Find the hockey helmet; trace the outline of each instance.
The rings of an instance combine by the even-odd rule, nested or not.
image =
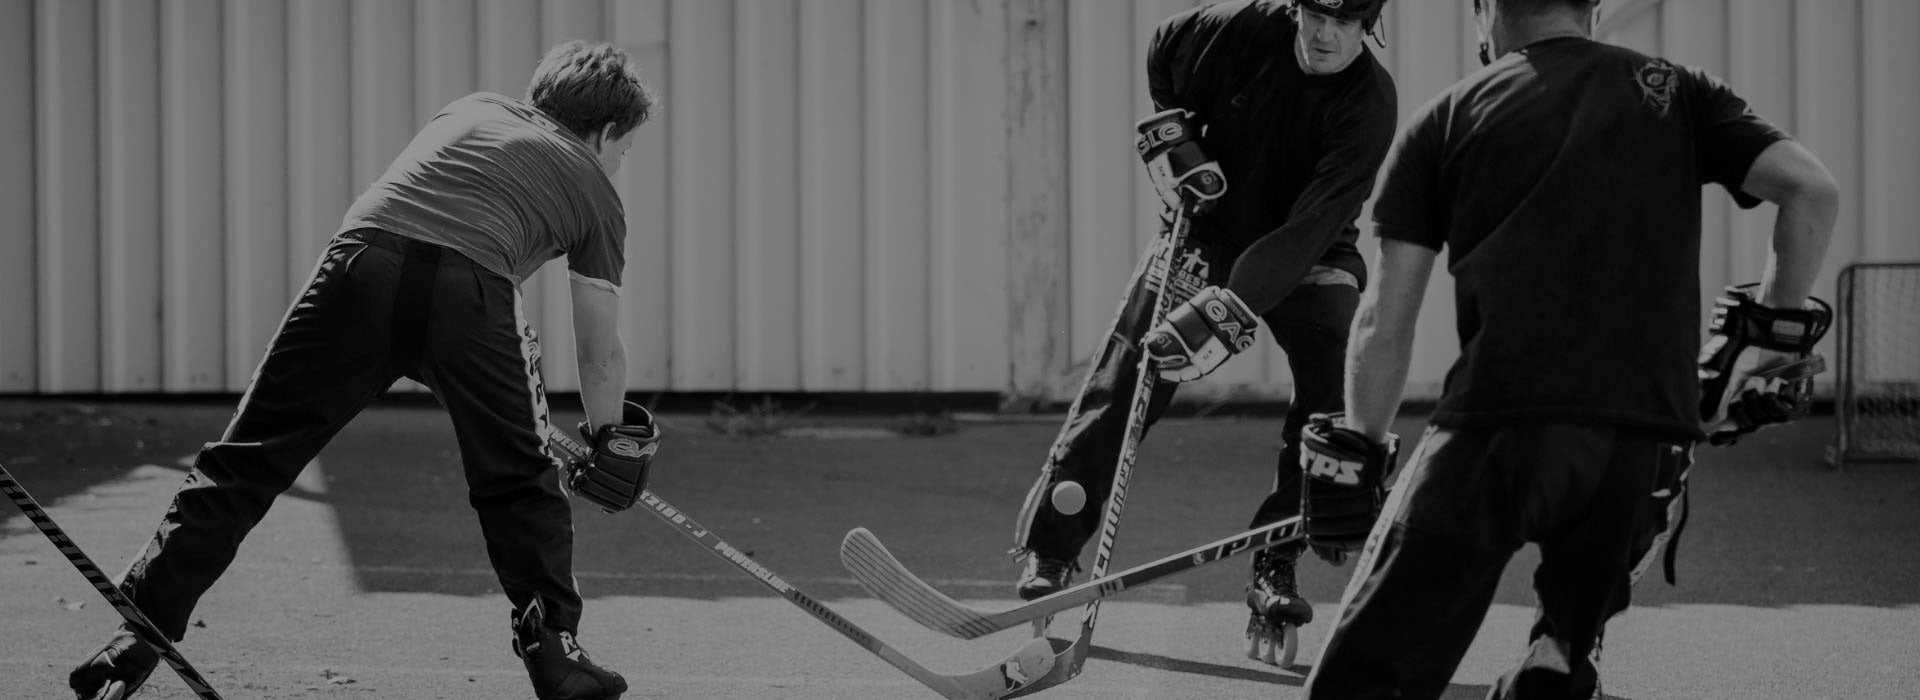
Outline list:
[[[1295,0],[1295,6],[1340,19],[1356,19],[1362,22],[1364,27],[1371,29],[1387,0]]]

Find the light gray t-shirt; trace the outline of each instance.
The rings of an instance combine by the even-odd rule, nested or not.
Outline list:
[[[347,211],[340,232],[369,227],[452,248],[489,270],[521,283],[545,262],[564,254],[571,277],[617,292],[624,264],[625,215],[620,197],[589,145],[528,104],[493,93],[476,93],[450,103],[426,125],[386,171]]]

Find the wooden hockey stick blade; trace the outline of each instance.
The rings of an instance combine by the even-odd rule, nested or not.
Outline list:
[[[840,550],[843,566],[872,594],[921,625],[964,639],[973,639],[1101,599],[1107,598],[1144,584],[1205,566],[1244,553],[1298,540],[1303,536],[1299,516],[1263,526],[1077,585],[1009,609],[991,610],[966,605],[938,591],[904,566],[867,528],[855,528],[844,537]]]
[[[1077,640],[1071,641],[1062,639],[1045,637],[1037,637],[1034,641],[1043,641],[1049,644],[1052,650],[1050,671],[1019,689],[1005,696],[1008,700],[1033,694],[1062,684],[1078,676],[1084,666],[1090,647],[1090,637],[1084,635]]]
[[[93,561],[64,532],[4,466],[0,464],[0,489],[83,575],[124,620],[137,637],[155,650],[160,658],[176,673],[195,695],[204,700],[220,700],[220,696],[146,616]]]
[[[678,532],[700,544],[703,549],[743,571],[799,608],[889,664],[950,700],[995,700],[1006,697],[1052,671],[1054,660],[1052,645],[1043,639],[1031,640],[1004,660],[967,674],[949,675],[933,671],[901,653],[857,625],[793,586],[765,567],[650,491],[642,491],[639,502],[643,509],[669,524]],[[574,459],[586,459],[590,454],[577,443],[555,430],[548,434],[548,442]]]

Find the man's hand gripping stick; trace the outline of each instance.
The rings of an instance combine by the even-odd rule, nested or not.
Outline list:
[[[1698,358],[1698,375],[1701,386],[1702,429],[1714,445],[1731,445],[1743,436],[1768,425],[1786,423],[1805,415],[1811,407],[1814,376],[1825,369],[1824,360],[1811,352],[1831,325],[1832,309],[1825,301],[1810,297],[1806,306],[1799,309],[1776,309],[1760,304],[1755,295],[1758,284],[1727,287],[1726,295],[1716,300],[1709,336]]]
[[[1200,132],[1193,113],[1180,109],[1171,109],[1151,115],[1137,123],[1136,149],[1146,165],[1149,177],[1168,211],[1185,211],[1191,216],[1201,216],[1210,211],[1225,194],[1227,183],[1219,164],[1204,153],[1199,142]]]
[[[1011,655],[994,664],[969,673],[953,675],[937,673],[905,655],[795,587],[758,562],[652,492],[646,490],[639,498],[642,508],[697,544],[703,549],[744,572],[797,607],[876,656],[950,700],[996,700],[1020,694],[1054,672],[1055,652],[1049,639],[1031,639]],[[569,462],[583,463],[593,461],[591,452],[555,428],[544,437]]]
[[[580,432],[592,449],[586,457],[566,460],[567,467],[563,481],[569,491],[599,506],[608,513],[623,511],[633,506],[645,490],[651,462],[659,446],[660,432],[654,417],[643,407],[629,401],[623,403],[622,422],[605,424],[595,430],[585,421],[578,426]]]
[[[1384,443],[1376,443],[1361,432],[1345,427],[1338,413],[1313,415],[1301,432],[1302,506],[1304,528],[1309,544],[1319,557],[1337,565],[1362,547],[1384,504],[1386,493],[1386,477],[1396,463],[1399,437],[1389,433]]]

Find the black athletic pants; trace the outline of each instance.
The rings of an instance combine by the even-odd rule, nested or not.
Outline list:
[[[1499,700],[1540,699],[1568,700],[1598,697],[1597,661],[1605,622],[1628,606],[1635,571],[1668,526],[1668,506],[1683,494],[1685,470],[1691,464],[1691,444],[1650,432],[1593,424],[1548,424],[1465,430],[1430,428],[1398,479],[1348,587],[1337,623],[1308,682],[1309,698],[1440,698],[1480,627],[1508,561],[1526,541],[1539,544],[1542,558],[1533,578],[1540,605],[1525,659],[1497,683],[1489,697]]]
[[[1043,557],[1075,560],[1100,523],[1124,438],[1140,354],[1138,339],[1144,336],[1152,319],[1154,295],[1143,265],[1132,281],[1123,307],[1092,370],[1092,374],[1067,421],[1056,453],[1049,456],[1053,472],[1036,484],[1022,512],[1022,546]],[[1296,515],[1300,507],[1299,435],[1311,414],[1339,411],[1349,327],[1358,304],[1358,288],[1347,284],[1302,284],[1296,287],[1278,306],[1262,315],[1262,333],[1272,336],[1286,354],[1295,385],[1281,431],[1283,447],[1277,460],[1274,490],[1260,505],[1252,520],[1252,528]],[[1187,297],[1201,284],[1223,285],[1232,261],[1197,244],[1175,257],[1176,289],[1183,287],[1181,273],[1188,274]],[[1064,480],[1078,481],[1087,492],[1087,505],[1072,516],[1060,514],[1046,497],[1054,484]],[[1145,421],[1150,429],[1173,398],[1177,384],[1155,379]],[[1275,548],[1297,554],[1304,543]]]
[[[582,604],[572,574],[571,507],[559,488],[555,463],[543,450],[548,417],[539,371],[538,342],[520,313],[518,290],[510,280],[487,271],[452,250],[364,228],[337,236],[325,251],[307,288],[293,303],[220,441],[205,445],[152,538],[135,560],[121,585],[170,639],[181,640],[196,602],[230,564],[241,541],[333,436],[402,375],[430,387],[452,418],[465,471],[469,502],[477,513],[489,556],[503,588],[516,610],[542,597],[550,626],[576,630]]]

